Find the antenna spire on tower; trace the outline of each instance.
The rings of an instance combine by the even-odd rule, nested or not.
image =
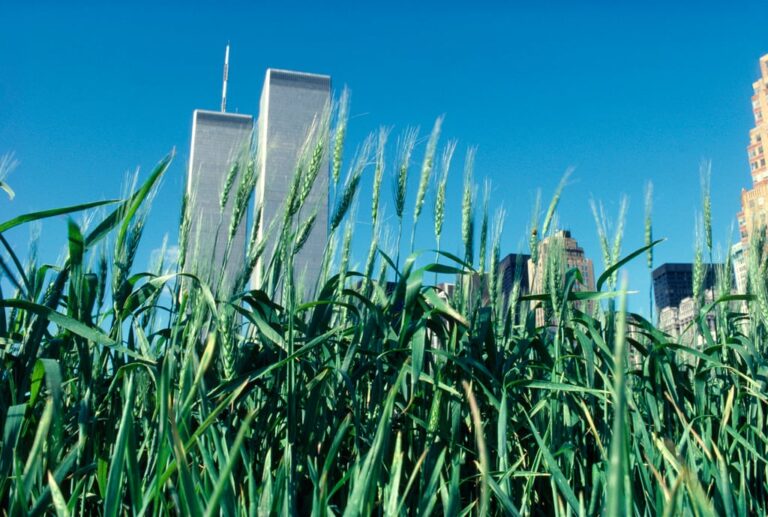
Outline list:
[[[226,112],[226,100],[227,88],[228,70],[229,56],[230,46],[227,42],[225,53],[225,58],[223,72],[223,84],[222,91],[221,108],[221,112]]]

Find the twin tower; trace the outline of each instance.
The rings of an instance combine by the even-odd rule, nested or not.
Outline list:
[[[254,116],[226,112],[226,65],[222,111],[194,110],[186,191],[189,230],[185,248],[184,270],[197,275],[219,293],[226,293],[241,287],[259,287],[264,269],[272,259],[273,242],[278,239],[287,196],[300,161],[307,151],[308,138],[327,138],[327,133],[317,129],[327,119],[330,102],[330,76],[271,69],[267,70],[260,101],[259,116],[254,124]],[[310,233],[294,260],[294,272],[310,289],[320,276],[328,229],[328,153],[325,152],[316,178],[302,206],[302,217],[316,216]],[[241,278],[252,255],[253,244],[266,239],[266,246],[249,279]],[[257,221],[256,225],[247,223],[248,219]]]

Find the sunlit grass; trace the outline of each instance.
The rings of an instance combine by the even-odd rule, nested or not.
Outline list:
[[[487,301],[472,287],[472,274],[496,271],[502,215],[489,219],[486,201],[477,203],[472,150],[467,153],[461,207],[451,207],[444,190],[456,143],[439,146],[440,119],[426,142],[419,172],[409,176],[413,153],[419,150],[414,130],[404,132],[394,164],[385,165],[388,130],[369,140],[342,180],[341,161],[347,107],[343,107],[337,129],[320,131],[306,147],[280,224],[265,230],[261,241],[252,229],[244,269],[233,284],[223,287],[221,278],[201,282],[184,258],[192,215],[186,202],[180,222],[182,265],[137,274],[133,267],[151,195],[170,162],[168,157],[125,200],[49,210],[0,223],[0,235],[33,220],[104,206],[111,211],[89,231],[70,221],[67,260],[55,267],[22,260],[24,253],[3,240],[2,278],[14,293],[0,293],[0,383],[0,505],[8,515],[67,514],[297,515],[462,515],[466,514],[639,515],[765,515],[768,511],[767,365],[765,340],[768,323],[765,256],[754,252],[750,258],[751,296],[733,296],[723,287],[715,304],[701,305],[693,328],[703,345],[690,347],[662,333],[641,316],[627,312],[620,268],[629,260],[643,260],[654,248],[648,200],[645,247],[621,255],[622,209],[616,234],[609,237],[604,213],[594,205],[606,266],[594,292],[574,291],[578,270],[565,271],[563,259],[538,256],[540,241],[555,232],[555,210],[566,180],[558,188],[540,226],[536,209],[531,243],[534,260],[544,260],[547,292],[528,295],[515,288],[507,301],[493,279]],[[377,242],[385,224],[378,215],[385,170],[393,184],[398,245],[407,215],[416,229],[430,185],[436,184],[434,247],[438,250],[445,218],[460,219],[463,257],[439,251],[401,256],[382,252]],[[331,149],[332,178],[339,194],[333,205],[325,274],[316,285],[299,286],[293,261],[314,221],[311,207],[302,207],[323,155]],[[361,173],[373,168],[373,232],[363,271],[350,271],[351,212],[359,192]],[[238,186],[227,182],[239,215],[256,178],[246,173]],[[456,282],[455,294],[448,298],[433,287],[438,280]],[[249,280],[255,267],[264,267],[261,284],[251,291]],[[540,306],[551,324],[536,327],[534,308]],[[706,316],[716,311],[717,331],[709,333]],[[245,224],[241,216],[221,230],[232,239],[234,224]],[[576,302],[587,300],[599,309],[585,313]],[[414,207],[406,207],[408,188],[415,192]],[[243,157],[242,170],[252,169],[253,156]],[[315,294],[309,303],[302,297],[307,286]],[[743,301],[754,315],[737,312]],[[270,263],[258,264],[269,248]]]

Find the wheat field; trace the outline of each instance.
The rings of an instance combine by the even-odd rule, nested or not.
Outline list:
[[[535,210],[531,223],[531,260],[542,260],[543,292],[525,294],[518,286],[505,296],[498,279],[503,214],[488,214],[488,195],[477,195],[472,148],[459,163],[454,141],[441,142],[441,118],[424,140],[408,129],[395,140],[385,128],[369,138],[349,164],[342,164],[347,109],[343,106],[304,147],[282,216],[261,233],[252,222],[245,266],[230,289],[220,289],[221,278],[203,279],[185,256],[191,242],[189,203],[184,203],[179,222],[180,260],[137,272],[137,251],[156,189],[172,158],[168,157],[121,199],[46,210],[0,223],[2,254],[0,336],[0,514],[5,515],[451,515],[768,515],[768,348],[768,255],[751,253],[748,295],[731,295],[730,275],[720,271],[714,303],[705,303],[700,289],[702,264],[711,244],[711,225],[707,224],[697,255],[695,345],[664,334],[642,316],[627,311],[622,266],[632,259],[653,265],[652,192],[647,190],[646,242],[642,249],[621,253],[622,225],[610,236],[598,208],[594,207],[605,266],[594,291],[581,290],[582,276],[553,252],[539,256],[540,241],[554,234],[563,181],[545,210]],[[293,262],[313,224],[313,216],[301,207],[326,154],[335,188],[322,278],[309,286]],[[68,216],[67,257],[57,265],[39,263],[34,254],[12,247],[4,235],[39,219]],[[362,266],[352,270],[353,210],[357,203],[374,228]],[[256,148],[238,166],[246,172],[229,191],[243,215],[256,178]],[[457,256],[440,248],[445,220],[456,216],[464,252]],[[451,206],[445,188],[449,174],[463,174],[462,206]],[[434,243],[414,246],[417,225],[433,224]],[[382,198],[392,195],[394,223],[381,217]],[[229,237],[247,218],[239,215],[220,229]],[[75,221],[76,212],[102,213],[89,226]],[[478,274],[489,280],[486,296],[472,286]],[[372,175],[372,192],[360,193],[362,174]],[[254,268],[262,268],[261,285],[249,285]],[[396,238],[392,250],[383,244],[387,230]],[[448,294],[435,284],[448,281],[456,285]],[[536,310],[545,313],[547,324],[536,326]]]

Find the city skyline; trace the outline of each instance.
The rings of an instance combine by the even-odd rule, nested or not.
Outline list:
[[[277,2],[8,2],[0,4],[0,234],[0,506],[9,515],[342,515],[768,515],[768,441],[765,434],[768,314],[768,40],[761,28],[767,1],[523,2]]]
[[[196,275],[217,291],[231,295],[233,289],[250,288],[263,290],[265,281],[277,282],[277,277],[264,278],[264,270],[271,267],[275,251],[269,241],[275,241],[283,224],[289,196],[293,193],[304,199],[300,202],[311,212],[299,213],[291,229],[296,232],[305,225],[310,229],[292,259],[292,273],[305,281],[303,297],[311,295],[320,275],[328,236],[329,168],[330,76],[294,71],[267,69],[261,94],[260,107],[255,124],[253,115],[225,113],[230,48],[226,46],[220,111],[194,110],[190,158],[186,185],[186,202],[188,223],[184,270]],[[267,242],[259,260],[252,260],[251,254],[261,242]],[[250,278],[240,277],[246,265],[251,272]],[[314,163],[316,150],[321,150],[320,161]],[[286,256],[278,250],[279,259]]]
[[[0,36],[0,46],[19,51],[1,53],[0,100],[7,109],[0,111],[0,153],[13,152],[20,165],[7,179],[16,192],[15,200],[1,205],[8,217],[47,208],[54,196],[68,204],[119,196],[115,183],[137,165],[146,171],[174,146],[178,151],[152,213],[146,241],[159,249],[163,234],[173,234],[188,159],[189,113],[194,107],[219,108],[222,46],[233,41],[233,71],[227,109],[232,112],[256,113],[263,70],[272,66],[332,74],[338,86],[349,85],[352,91],[348,151],[381,125],[394,127],[393,137],[410,124],[429,128],[436,117],[445,112],[444,136],[460,140],[456,163],[447,189],[453,203],[460,196],[462,159],[465,147],[477,144],[476,178],[492,180],[491,209],[503,205],[507,211],[503,252],[527,252],[527,226],[538,187],[545,205],[567,166],[577,166],[561,199],[559,221],[574,231],[589,256],[600,256],[594,223],[585,208],[590,198],[605,202],[611,216],[623,191],[630,196],[624,254],[643,245],[642,192],[646,180],[654,183],[654,235],[669,238],[655,249],[657,263],[687,261],[692,257],[695,213],[700,210],[699,167],[701,159],[712,159],[713,225],[716,249],[738,238],[735,222],[739,195],[749,166],[743,151],[753,114],[748,98],[757,70],[757,58],[766,52],[765,39],[742,29],[763,12],[763,5],[749,2],[738,9],[696,4],[695,11],[684,7],[635,9],[631,6],[563,8],[554,19],[544,9],[509,7],[468,12],[447,5],[430,25],[435,13],[427,7],[412,8],[405,17],[379,13],[380,27],[371,28],[362,23],[374,14],[364,8],[349,10],[342,33],[336,12],[243,11],[239,19],[225,22],[226,15],[211,8],[159,14],[154,20],[138,10],[116,13],[106,5],[88,12],[53,8],[42,13],[19,7],[3,6],[17,22]],[[647,267],[638,260],[626,267],[634,290],[645,292],[651,280]],[[315,45],[301,45],[277,29],[289,21]],[[445,250],[457,251],[457,228],[448,226],[444,237]],[[269,15],[275,22],[254,33],[250,20]],[[45,234],[60,235],[64,221],[51,221],[43,227]],[[188,26],[210,28],[195,40],[186,35]],[[18,232],[8,235],[21,248],[29,237]],[[366,222],[362,214],[356,230],[366,241]],[[59,249],[42,247],[40,252],[54,261]],[[493,81],[477,81],[492,69],[497,71]],[[365,250],[352,249],[358,263],[364,259]],[[363,177],[361,189],[370,188],[370,174]],[[700,77],[695,90],[690,87],[690,77]],[[96,15],[110,21],[94,23]]]

